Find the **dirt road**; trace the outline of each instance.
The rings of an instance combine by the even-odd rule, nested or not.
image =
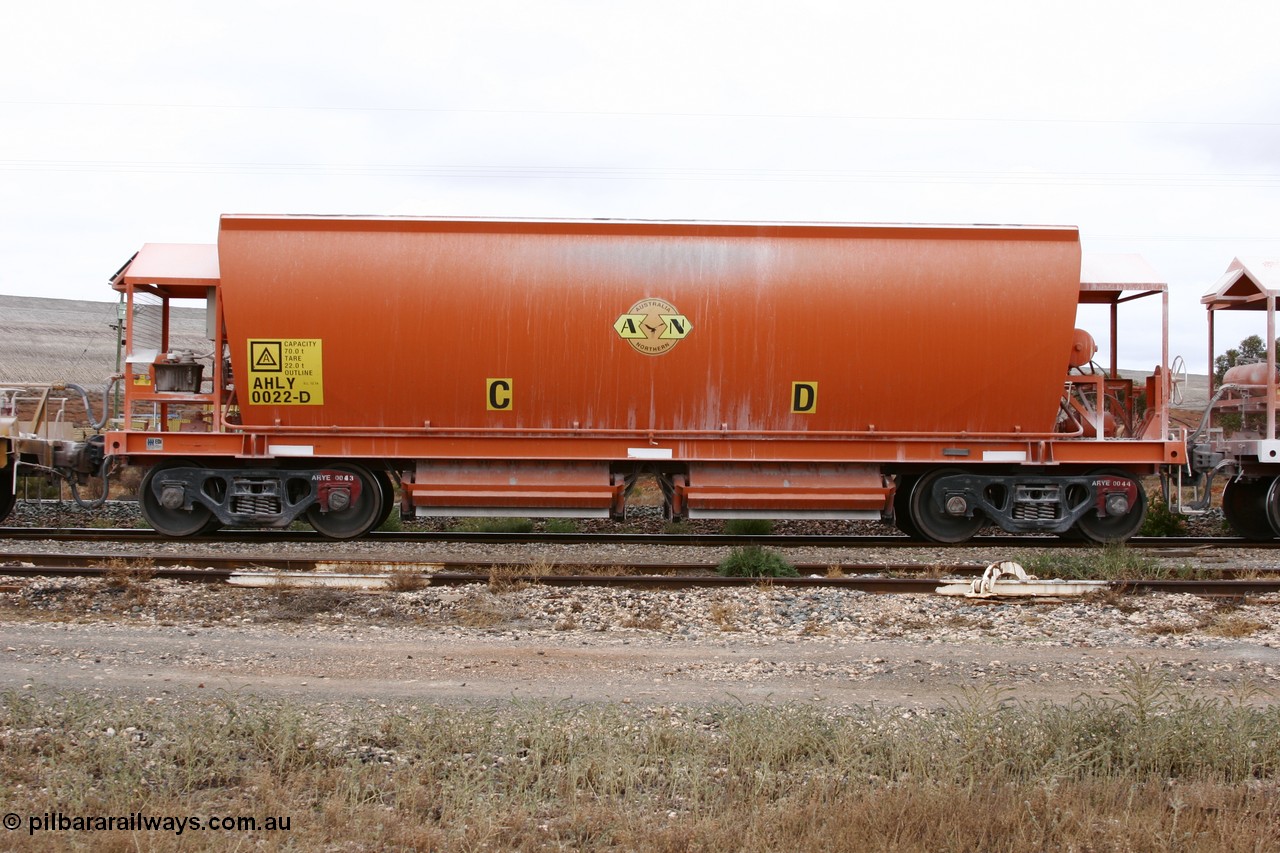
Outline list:
[[[797,638],[765,639],[740,634],[682,642],[650,632],[611,636],[524,632],[487,633],[410,627],[343,629],[308,626],[198,627],[7,621],[0,629],[0,690],[51,689],[96,694],[171,698],[217,690],[320,703],[357,701],[462,703],[517,699],[659,703],[817,703],[834,707],[873,703],[932,707],[980,685],[991,685],[1019,698],[1067,701],[1083,694],[1116,695],[1133,667],[1151,667],[1180,685],[1210,694],[1229,695],[1248,685],[1272,692],[1280,686],[1280,649],[1230,643],[1216,649],[1080,648],[1038,645],[996,646],[988,640],[937,642],[876,641],[849,643]]]

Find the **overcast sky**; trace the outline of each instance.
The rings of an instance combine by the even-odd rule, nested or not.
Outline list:
[[[1062,224],[1079,226],[1086,252],[1140,252],[1171,286],[1174,350],[1203,371],[1206,326],[1198,300],[1236,256],[1280,257],[1280,5],[1275,2],[950,2],[495,0],[364,2],[71,2],[10,2],[4,4],[0,83],[0,293],[111,301],[105,280],[144,242],[215,242],[220,213],[307,213],[808,221]],[[1151,367],[1160,353],[1149,337],[1121,353],[1122,366]],[[1219,332],[1224,345],[1253,330]]]

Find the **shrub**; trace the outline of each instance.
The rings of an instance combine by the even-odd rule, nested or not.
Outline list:
[[[770,535],[773,531],[774,525],[772,520],[755,518],[729,519],[724,523],[724,533],[728,535],[744,536],[757,535]]]
[[[544,527],[544,531],[548,533],[560,534],[577,533],[577,524],[575,520],[566,518],[554,518],[545,522]]]
[[[1183,516],[1172,511],[1162,497],[1158,495],[1152,495],[1149,500],[1147,514],[1138,532],[1141,536],[1183,536],[1187,534],[1186,522]]]
[[[793,565],[778,553],[755,546],[746,546],[735,550],[718,565],[718,574],[727,577],[797,577],[798,573]]]
[[[527,518],[485,517],[465,518],[454,526],[454,530],[461,532],[496,533],[532,533],[534,526],[532,520]]]
[[[1174,566],[1163,564],[1157,559],[1121,545],[1107,545],[1099,547],[1057,551],[1025,556],[1017,560],[1027,572],[1043,579],[1056,578],[1067,580],[1103,580],[1117,582],[1144,579],[1192,579],[1199,575],[1198,571],[1187,566]]]

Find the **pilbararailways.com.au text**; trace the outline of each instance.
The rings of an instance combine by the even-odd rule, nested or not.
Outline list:
[[[197,816],[152,815],[141,813],[102,816],[68,815],[61,812],[49,812],[23,817],[11,811],[2,818],[4,829],[16,830],[25,825],[28,836],[41,832],[68,832],[153,831],[170,832],[178,836],[187,831],[254,832],[291,831],[291,817],[285,816]]]

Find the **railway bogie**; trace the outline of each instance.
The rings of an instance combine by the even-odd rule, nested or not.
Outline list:
[[[224,526],[282,528],[304,518],[320,533],[334,539],[349,539],[366,533],[387,518],[394,502],[394,490],[386,473],[340,460],[311,467],[210,467],[197,461],[182,459],[156,463],[144,477],[139,491],[142,514],[155,530],[173,537],[204,535]]]
[[[1060,534],[1075,533],[1092,542],[1111,543],[1124,541],[1139,531],[1146,514],[1146,494],[1139,477],[1120,470],[1105,469],[1073,475],[1047,471],[991,473],[941,467],[905,483],[906,499],[895,501],[895,513],[906,513],[907,534],[944,543],[965,541],[989,523],[1010,532],[1025,533],[1044,532]]]

